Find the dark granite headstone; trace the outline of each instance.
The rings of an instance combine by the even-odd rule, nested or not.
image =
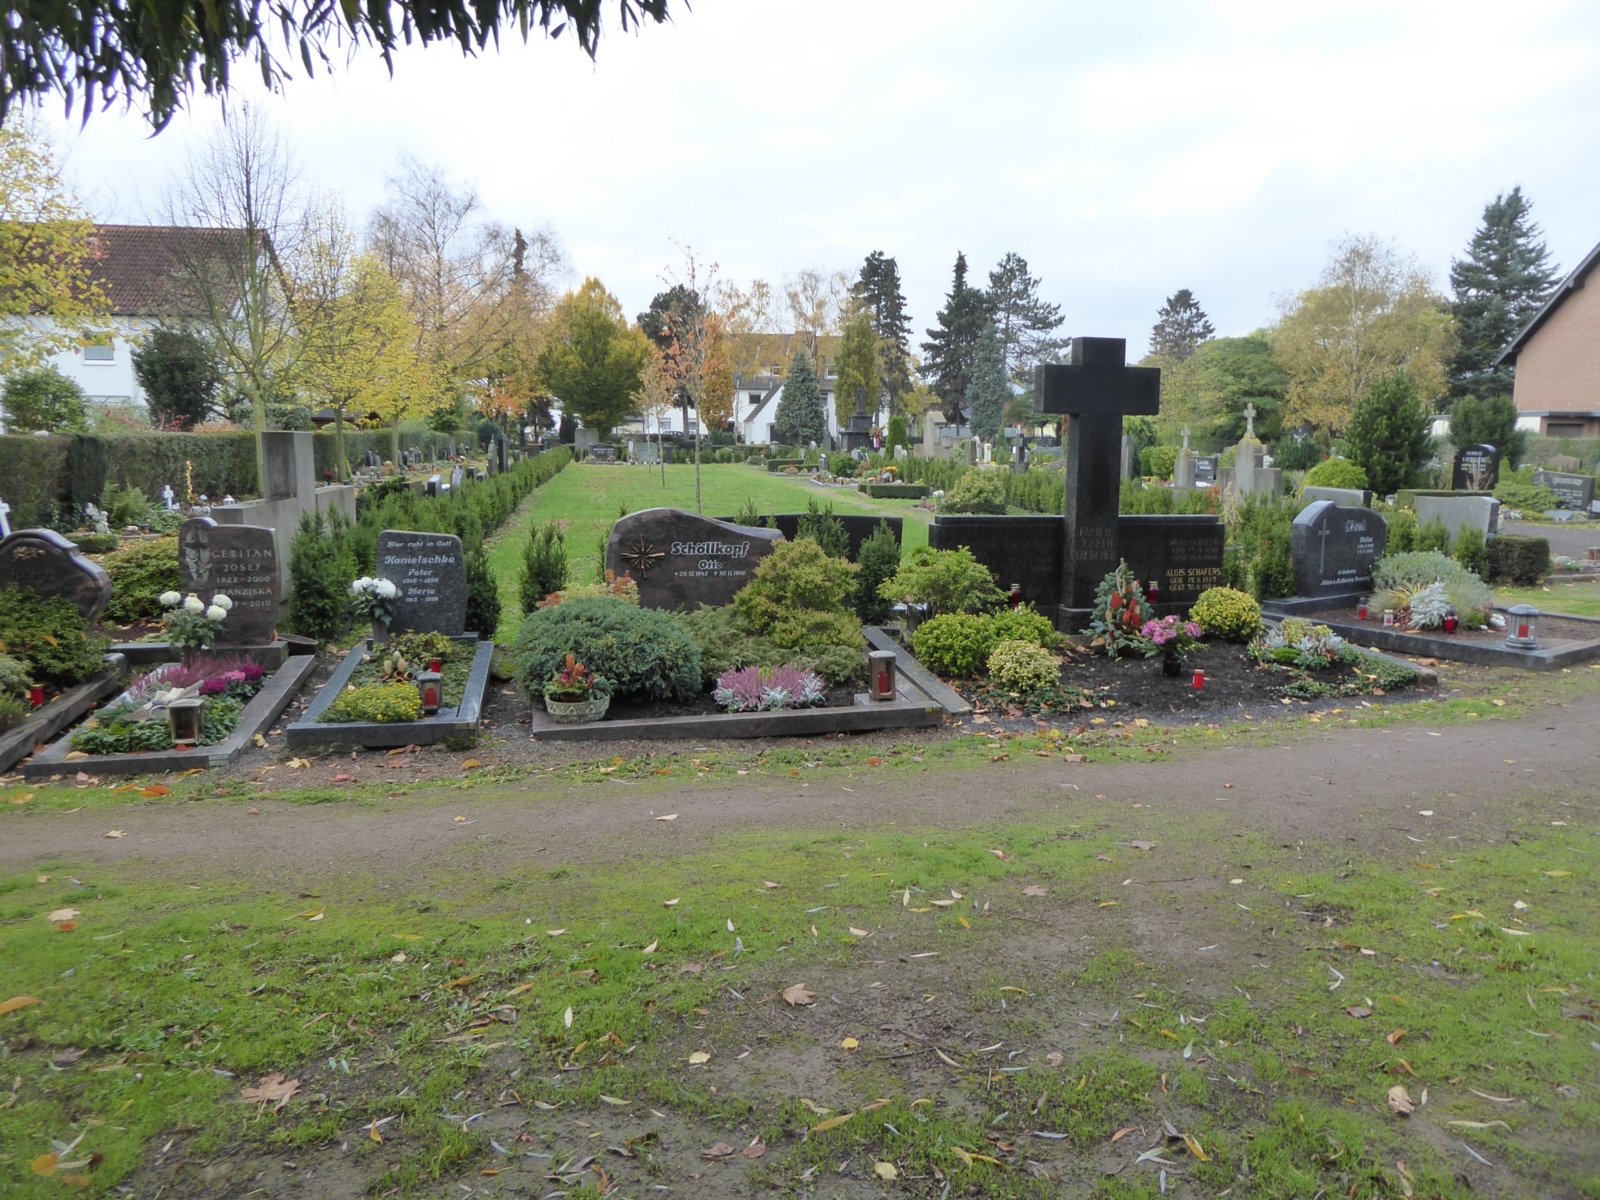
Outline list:
[[[1329,501],[1318,501],[1306,507],[1293,521],[1291,549],[1296,595],[1307,597],[1354,593],[1370,586],[1373,564],[1384,555],[1388,528],[1382,516],[1371,509],[1340,507]]]
[[[1194,460],[1194,475],[1196,486],[1207,487],[1216,483],[1218,478],[1220,466],[1220,455],[1210,455],[1208,456],[1197,456]]]
[[[1031,516],[943,514],[936,516],[928,532],[928,545],[937,551],[966,547],[975,559],[989,569],[1003,590],[1017,583],[1023,599],[1041,607],[1059,604],[1065,524],[1062,517],[1046,515]]]
[[[62,596],[72,602],[89,622],[95,621],[107,606],[111,593],[111,580],[101,567],[83,557],[73,543],[51,529],[15,530],[0,541],[0,587],[18,586],[44,597]]]
[[[602,444],[597,444],[590,448],[589,457],[592,462],[601,463],[614,463],[618,461],[617,449],[614,445]]]
[[[668,508],[654,508],[624,516],[613,526],[606,552],[605,567],[620,576],[625,572],[638,583],[641,607],[692,611],[701,604],[720,606],[730,603],[735,593],[750,581],[759,562],[773,549],[782,536],[778,530],[742,526]]]
[[[1453,465],[1451,486],[1453,490],[1489,492],[1497,485],[1501,453],[1493,445],[1477,444],[1463,447],[1456,452]]]
[[[209,518],[195,518],[184,523],[179,530],[179,591],[195,594],[208,603],[219,592],[233,601],[233,607],[218,631],[217,644],[230,646],[267,644],[275,639],[282,591],[280,569],[272,528],[243,525],[220,525]]]
[[[454,636],[464,632],[467,594],[466,574],[461,538],[447,534],[386,530],[379,533],[376,556],[376,576],[394,581],[399,591],[390,631],[432,631]],[[492,637],[494,630],[476,632]]]
[[[1159,587],[1159,604],[1193,603],[1204,590],[1224,585],[1223,564],[1226,528],[1215,516],[1202,515],[1122,516],[1118,523],[1120,552],[1135,576],[1148,589],[1152,581]]]
[[[1533,480],[1536,485],[1545,487],[1556,494],[1560,509],[1587,512],[1595,497],[1596,480],[1592,475],[1540,470],[1534,472]]]
[[[1068,365],[1042,365],[1036,370],[1035,392],[1045,413],[1066,415],[1069,420],[1066,455],[1065,508],[1067,546],[1063,555],[1061,604],[1075,609],[1091,606],[1098,583],[1119,561],[1117,526],[1120,491],[1119,466],[1124,415],[1155,415],[1158,411],[1160,370],[1125,366],[1125,339],[1074,337]]]

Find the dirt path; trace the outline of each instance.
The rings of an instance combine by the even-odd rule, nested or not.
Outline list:
[[[726,834],[780,828],[961,827],[1059,818],[1106,801],[1231,816],[1240,827],[1285,838],[1370,839],[1379,832],[1427,825],[1421,808],[1452,818],[1455,833],[1492,835],[1505,826],[1501,815],[1532,796],[1592,799],[1600,736],[1600,705],[1584,702],[1522,719],[1440,726],[1413,724],[1384,729],[1328,729],[1269,747],[1187,751],[1174,761],[1131,765],[1071,763],[1032,756],[960,769],[830,771],[635,781],[614,779],[582,784],[536,778],[469,788],[418,785],[404,765],[367,754],[347,768],[359,781],[386,780],[407,793],[377,803],[301,805],[264,795],[248,806],[242,803],[135,803],[124,809],[25,813],[7,822],[0,844],[0,874],[45,864],[137,863],[162,876],[219,875],[291,882],[350,867],[405,882],[460,861],[467,852],[478,871],[522,863],[611,864],[641,853],[690,853]],[[680,814],[672,823],[652,820],[667,811]]]

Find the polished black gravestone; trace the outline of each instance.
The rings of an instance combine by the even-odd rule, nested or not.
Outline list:
[[[218,646],[257,645],[274,641],[282,593],[280,568],[276,552],[273,528],[258,526],[218,524],[209,518],[195,518],[184,523],[179,530],[179,591],[196,594],[208,604],[216,594],[226,595],[234,604],[216,633]]]
[[[89,622],[93,623],[105,609],[111,594],[111,580],[99,565],[84,558],[72,542],[51,529],[16,530],[0,540],[0,587],[17,586],[42,597],[63,597],[70,601]]]
[[[465,565],[460,537],[445,534],[387,530],[379,533],[376,557],[376,577],[393,581],[399,590],[395,611],[389,626],[392,632],[429,631],[455,636],[464,632],[467,594]],[[492,637],[494,630],[476,632]]]
[[[750,581],[758,564],[783,537],[778,530],[741,526],[670,508],[654,508],[624,516],[614,524],[607,546],[605,566],[617,575],[628,574],[638,584],[641,607],[692,611],[702,604],[718,607],[730,603],[736,593]]]
[[[1226,530],[1221,522],[1209,515],[1121,516],[1118,525],[1120,555],[1148,593],[1154,584],[1160,604],[1192,604],[1203,591],[1224,585],[1223,565]]]
[[[1387,528],[1383,517],[1371,509],[1339,507],[1330,501],[1318,501],[1305,508],[1293,521],[1291,551],[1296,596],[1307,597],[1345,595],[1359,592],[1371,586],[1373,564],[1385,554]]]
[[[1066,544],[1062,560],[1061,605],[1071,608],[1091,607],[1099,580],[1118,565],[1119,460],[1124,415],[1156,415],[1159,405],[1160,369],[1126,366],[1124,338],[1073,338],[1068,364],[1043,364],[1036,369],[1035,390],[1044,413],[1064,415],[1071,421],[1067,431],[1065,496]]]
[[[1218,480],[1220,468],[1220,455],[1210,455],[1208,456],[1197,456],[1194,461],[1195,482],[1197,486],[1206,487],[1214,485]]]
[[[1593,476],[1564,472],[1538,470],[1534,472],[1533,481],[1536,485],[1546,487],[1556,495],[1559,509],[1584,512],[1588,511],[1595,497],[1596,480]]]
[[[1463,446],[1456,454],[1453,463],[1451,486],[1453,490],[1484,492],[1492,491],[1497,484],[1501,453],[1495,446],[1484,444]]]

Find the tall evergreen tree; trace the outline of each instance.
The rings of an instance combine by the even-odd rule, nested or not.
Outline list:
[[[855,410],[857,390],[864,392],[868,413],[877,413],[880,396],[879,364],[877,354],[878,341],[873,331],[870,315],[863,310],[846,324],[833,365],[837,381],[834,393],[835,416],[839,427],[843,428]]]
[[[853,300],[870,315],[877,342],[879,382],[887,395],[891,413],[898,410],[899,399],[911,390],[911,372],[909,356],[910,323],[906,311],[897,261],[875,250],[866,257],[851,293]]]
[[[1054,335],[1064,321],[1058,305],[1048,304],[1038,297],[1039,280],[1031,276],[1026,259],[1014,252],[1008,252],[989,276],[989,285],[986,295],[989,312],[1000,346],[1007,378],[1026,387],[1031,387],[1034,367],[1047,360],[1066,344],[1066,340]]]
[[[1507,465],[1517,465],[1526,453],[1527,432],[1517,428],[1518,412],[1510,395],[1501,394],[1481,399],[1470,394],[1455,401],[1450,410],[1450,441],[1458,448],[1466,445],[1489,444],[1500,450]]]
[[[975,436],[992,441],[998,437],[1006,404],[1012,399],[1012,391],[1008,380],[1002,345],[993,321],[985,324],[980,334],[974,359],[972,373],[965,399],[969,411],[972,431]]]
[[[141,346],[132,353],[134,373],[145,393],[152,421],[158,426],[189,430],[213,412],[222,382],[221,368],[213,349],[200,334],[184,329],[157,328],[151,331]]]
[[[786,445],[805,446],[813,442],[821,446],[827,445],[827,422],[815,371],[809,356],[801,351],[791,361],[772,429],[772,439]]]
[[[1158,319],[1152,330],[1149,352],[1179,362],[1186,361],[1202,343],[1214,336],[1216,330],[1189,288],[1183,288],[1167,298],[1165,303],[1158,311]]]
[[[967,265],[964,253],[958,253],[954,266],[952,287],[936,319],[938,325],[927,330],[929,340],[921,344],[926,356],[923,372],[931,381],[946,419],[954,424],[961,422],[979,336],[988,317],[986,295],[982,290],[971,287],[967,281]]]
[[[1481,397],[1512,394],[1512,370],[1494,365],[1496,358],[1552,295],[1559,276],[1552,264],[1539,227],[1530,220],[1531,204],[1517,187],[1486,205],[1482,223],[1469,244],[1466,259],[1452,261],[1450,276],[1459,349],[1451,365],[1451,395],[1458,397],[1473,393]]]
[[[1403,372],[1395,371],[1375,381],[1361,397],[1345,431],[1345,443],[1351,459],[1366,470],[1370,487],[1380,495],[1391,493],[1408,484],[1428,457],[1432,440],[1429,434],[1430,415],[1417,396],[1415,387]]]

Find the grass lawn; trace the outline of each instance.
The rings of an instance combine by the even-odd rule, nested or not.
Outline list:
[[[1542,611],[1582,617],[1600,618],[1600,582],[1562,582],[1557,579],[1538,587],[1502,587],[1494,590],[1494,602],[1499,605],[1530,604]]]
[[[0,880],[1,1033],[0,1158],[8,1198],[157,1191],[182,1162],[192,1197],[204,1162],[211,1195],[271,1184],[281,1162],[322,1172],[307,1194],[437,1196],[469,1185],[490,1195],[601,1194],[611,1176],[632,1196],[716,1172],[709,1194],[813,1195],[808,1180],[832,1177],[886,1195],[1028,1197],[1193,1195],[1469,1198],[1469,1150],[1511,1194],[1600,1195],[1593,1175],[1595,966],[1600,950],[1589,849],[1598,830],[1592,810],[1552,796],[1509,818],[1500,838],[1378,849],[1307,836],[1291,843],[1234,828],[1220,813],[1140,814],[1101,796],[1046,826],[770,832],[724,836],[702,854],[642,854],[623,865],[480,867],[471,854],[420,882],[382,871],[220,879],[55,861]],[[526,805],[603,803],[616,790],[600,779],[583,792],[546,782],[461,787],[434,816]],[[1389,1111],[1395,1086],[1419,1107],[1407,1120]]]
[[[673,507],[695,512],[695,475],[692,465],[667,466],[664,481],[660,467],[572,464],[536,492],[531,502],[507,524],[490,549],[491,565],[501,590],[502,616],[498,639],[503,645],[513,637],[520,619],[519,581],[523,548],[529,531],[550,520],[564,523],[571,581],[593,582],[601,556],[601,539],[620,514],[655,507]],[[903,546],[907,551],[926,544],[932,514],[908,501],[870,500],[852,489],[818,487],[802,476],[785,476],[742,464],[703,464],[701,469],[702,511],[711,517],[732,517],[751,500],[765,514],[805,512],[810,498],[833,506],[836,513],[903,517]]]

